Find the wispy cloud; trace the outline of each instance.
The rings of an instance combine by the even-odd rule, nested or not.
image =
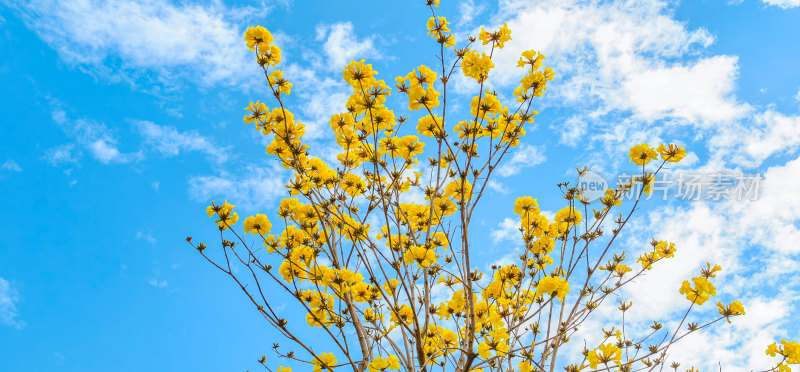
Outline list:
[[[159,280],[155,278],[153,278],[148,281],[148,283],[149,285],[160,288],[164,288],[168,286],[168,282],[165,280]]]
[[[788,9],[798,7],[800,7],[800,0],[763,0],[764,3],[772,6],[776,6],[783,9]]]
[[[12,287],[10,283],[5,279],[0,277],[0,324],[6,325],[20,329],[25,326],[25,322],[18,319],[17,305],[20,301],[18,293],[16,289]]]
[[[156,240],[149,232],[147,233],[140,231],[139,230],[136,234],[135,238],[138,240],[143,240],[151,244],[155,244]]]
[[[74,153],[74,149],[75,145],[70,143],[71,144],[65,144],[52,148],[46,150],[43,158],[51,165],[56,166],[62,164],[77,163],[77,159]]]
[[[498,243],[505,240],[514,243],[520,243],[521,241],[520,223],[519,219],[511,218],[508,217],[498,224],[497,228],[491,230],[490,235],[494,243]]]
[[[248,50],[242,47],[243,26],[236,23],[256,14],[263,16],[269,9],[248,7],[228,8],[219,2],[207,2],[203,5],[188,3],[175,4],[166,0],[96,2],[76,0],[44,0],[14,1],[9,3],[23,18],[27,26],[54,49],[64,61],[96,74],[116,80],[134,82],[153,73],[160,82],[172,83],[179,79],[196,81],[203,85],[238,85],[257,72],[257,66],[249,62]]]
[[[756,108],[738,99],[734,93],[739,70],[738,57],[729,55],[710,55],[706,51],[715,38],[704,28],[691,29],[673,17],[674,11],[669,3],[658,1],[584,3],[576,1],[555,1],[533,2],[509,0],[501,2],[499,13],[492,19],[506,19],[514,37],[496,57],[494,74],[495,84],[507,87],[515,85],[524,72],[514,66],[521,52],[531,48],[542,51],[548,58],[545,63],[555,69],[556,77],[541,105],[546,106],[581,107],[553,128],[561,137],[561,142],[568,145],[599,146],[609,154],[618,154],[626,150],[635,141],[655,141],[690,130],[708,138],[736,133],[743,124],[760,114]]]
[[[713,157],[710,161],[737,166],[756,167],[773,155],[787,153],[792,154],[796,152],[800,146],[800,116],[790,116],[768,109],[764,111],[754,114],[740,123],[732,124],[721,130],[714,136],[710,138],[709,143]]]
[[[690,305],[678,291],[682,282],[698,275],[707,262],[720,265],[724,270],[714,280],[718,295],[713,302],[739,300],[744,304],[747,315],[734,320],[733,325],[721,324],[682,340],[670,353],[670,358],[701,369],[713,369],[719,364],[737,370],[766,369],[770,363],[763,353],[764,347],[776,339],[797,337],[797,315],[788,310],[800,306],[800,281],[796,274],[800,259],[800,246],[796,243],[800,238],[800,195],[785,186],[800,182],[800,157],[785,164],[771,167],[764,173],[757,199],[733,199],[716,202],[698,201],[688,205],[661,208],[637,219],[628,231],[624,247],[632,258],[650,248],[647,243],[651,238],[675,242],[677,247],[675,257],[659,263],[644,276],[624,287],[621,299],[634,300],[634,306],[624,314],[629,325],[646,327],[649,322],[673,319]],[[583,328],[591,331],[595,325],[614,324],[619,314],[612,303]],[[693,309],[692,321],[707,319],[717,312],[711,304]],[[667,327],[678,326],[676,322]]]
[[[677,291],[682,281],[693,277],[706,262],[719,263],[726,271],[716,280],[722,302],[740,298],[749,314],[734,321],[734,325],[717,327],[689,338],[670,351],[670,358],[704,369],[728,368],[749,370],[769,366],[763,351],[767,344],[780,337],[798,337],[792,326],[798,319],[788,310],[797,307],[800,284],[795,272],[800,258],[800,213],[800,199],[790,186],[800,182],[800,159],[795,159],[800,148],[800,117],[745,102],[735,95],[740,63],[737,56],[714,55],[707,50],[715,38],[705,29],[690,29],[687,23],[675,20],[672,4],[659,1],[614,1],[602,2],[502,0],[497,19],[507,19],[514,38],[496,57],[495,84],[507,87],[516,84],[522,72],[512,67],[522,50],[534,48],[547,55],[546,65],[554,66],[557,76],[541,105],[566,107],[571,112],[563,122],[551,126],[564,144],[580,145],[595,151],[598,146],[607,156],[592,155],[600,161],[623,156],[634,142],[693,141],[705,164],[697,160],[689,166],[711,172],[726,169],[762,169],[768,163],[759,199],[672,205],[640,218],[624,246],[634,258],[652,237],[677,242],[677,255],[627,287],[622,297],[636,300],[633,308],[626,313],[626,321],[637,322],[672,319],[689,305]],[[515,222],[509,217],[490,232],[495,242],[513,239]],[[582,327],[590,332],[615,321],[601,311],[596,318]],[[711,306],[699,309],[700,316],[713,315],[716,310]],[[778,156],[792,156],[788,163]]]
[[[190,152],[199,152],[206,155],[210,162],[217,164],[225,163],[231,158],[230,147],[216,144],[213,139],[204,136],[193,130],[181,131],[174,127],[165,125],[159,125],[150,121],[130,120],[136,133],[141,137],[141,143],[126,143],[126,147],[137,146],[137,151],[124,152],[120,150],[120,145],[114,130],[102,123],[85,117],[74,119],[69,117],[58,101],[52,100],[52,118],[69,138],[75,141],[45,150],[43,157],[50,165],[77,164],[85,152],[102,164],[123,164],[144,161],[148,152],[155,152],[164,157],[171,157]],[[159,187],[154,185],[155,190]]]
[[[273,205],[277,199],[286,194],[285,184],[288,180],[288,174],[280,165],[275,164],[262,167],[251,165],[232,173],[224,170],[217,175],[199,176],[192,177],[189,182],[189,194],[192,199],[201,202],[208,202],[213,199],[221,200],[226,199],[232,204],[249,212],[255,212]]]
[[[104,124],[87,118],[70,119],[57,101],[52,101],[52,118],[62,129],[66,135],[74,139],[75,143],[84,149],[96,160],[104,164],[119,163],[128,163],[143,160],[143,154],[139,152],[123,153],[117,147],[118,142],[111,129]],[[75,161],[80,155],[72,152],[74,144],[66,144],[54,149],[46,150],[45,157],[52,165]]]
[[[195,151],[203,153],[207,155],[210,161],[217,163],[225,163],[229,158],[229,147],[222,147],[213,143],[210,139],[201,135],[196,131],[180,131],[173,127],[169,126],[162,126],[149,121],[135,121],[134,124],[144,140],[145,145],[158,152],[164,157],[177,156],[182,152]]]
[[[0,169],[2,169],[14,172],[20,172],[23,170],[21,166],[13,160],[7,159],[1,166],[0,164]]]
[[[296,64],[289,64],[286,69],[287,75],[292,76],[292,80],[295,87],[293,91],[303,102],[301,111],[306,127],[306,139],[320,139],[328,135],[328,121],[333,114],[346,111],[345,105],[352,90],[340,79],[328,75],[324,69],[309,68]]]
[[[356,59],[357,60],[365,58],[380,58],[381,54],[377,53],[374,47],[372,38],[367,38],[359,41],[356,36],[352,22],[340,22],[329,25],[323,24],[317,26],[316,31],[318,41],[324,40],[323,50],[328,60],[326,64],[331,70],[339,70],[351,60]]]
[[[463,26],[469,24],[477,17],[486,10],[486,6],[484,3],[476,4],[474,0],[469,0],[460,2],[458,7],[459,11],[459,19],[457,23],[458,26]]]
[[[734,85],[734,80],[738,73],[737,58],[730,56],[715,56],[684,64],[645,69],[630,73],[623,82],[622,88],[624,93],[617,98],[621,100],[613,103],[617,107],[630,110],[642,120],[651,121],[666,118],[674,118],[690,122],[701,121],[717,123],[741,118],[747,111],[747,107],[734,101],[731,97]]]
[[[511,149],[510,159],[503,162],[497,170],[498,174],[502,177],[507,177],[515,175],[527,168],[543,163],[546,159],[539,147],[523,143],[517,147]]]

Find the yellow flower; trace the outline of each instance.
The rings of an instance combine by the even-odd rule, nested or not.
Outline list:
[[[539,214],[540,210],[538,206],[537,200],[529,196],[525,196],[516,199],[514,208],[514,212],[522,216],[529,214]]]
[[[267,47],[274,41],[274,39],[270,32],[265,28],[261,26],[256,26],[248,28],[245,33],[244,40],[250,50],[256,50],[256,48],[262,50]]]
[[[615,267],[614,272],[615,276],[621,278],[623,277],[625,273],[630,272],[633,270],[625,264],[620,264]]]
[[[658,241],[655,247],[655,251],[659,259],[664,258],[674,257],[674,254],[676,250],[675,243],[664,241]]]
[[[493,94],[487,89],[480,98],[476,96],[471,100],[470,107],[471,108],[470,115],[476,116],[480,119],[486,119],[488,114],[489,115],[496,117],[496,115],[504,111],[504,109],[501,103],[495,94]],[[507,108],[505,112],[507,115]]]
[[[482,26],[479,35],[479,39],[483,42],[483,46],[493,42],[497,48],[503,48],[505,42],[511,40],[510,36],[511,32],[507,27],[505,22],[498,32],[491,33],[486,31]]]
[[[341,181],[342,188],[345,192],[354,197],[359,195],[363,193],[366,189],[365,182],[357,175],[352,173],[348,173]]]
[[[669,144],[667,148],[664,144],[660,144],[657,148],[657,150],[660,154],[662,159],[663,160],[671,162],[678,162],[683,159],[686,155],[686,151],[683,147],[679,147],[674,144]]]
[[[658,260],[658,256],[656,253],[652,252],[644,252],[637,260],[637,262],[641,262],[643,269],[647,269],[648,270],[652,269],[652,263]]]
[[[429,137],[441,137],[443,134],[443,121],[441,117],[428,115],[419,119],[417,127],[417,130],[421,135]]]
[[[648,163],[652,160],[657,158],[657,154],[648,144],[642,143],[643,144],[636,145],[631,148],[629,155],[631,162],[637,165],[644,165]]]
[[[441,35],[445,33],[451,32],[447,26],[449,23],[445,17],[431,17],[427,22],[427,26],[429,35],[436,39]]]
[[[388,369],[396,370],[400,367],[398,358],[392,354],[388,358],[379,357],[375,358],[370,362],[369,367],[370,372],[377,372],[384,371]]]
[[[288,95],[290,94],[290,91],[293,84],[283,77],[283,71],[279,70],[276,70],[271,72],[267,79],[270,86],[277,89],[280,93]]]
[[[572,207],[568,206],[560,210],[556,213],[555,220],[556,222],[574,226],[578,224],[582,221],[582,215],[579,211]]]
[[[249,233],[262,235],[262,236],[270,232],[271,227],[271,223],[264,214],[257,214],[255,217],[251,216],[246,218],[243,225],[245,233]]]
[[[785,340],[781,340],[781,345],[779,346],[775,343],[769,345],[766,351],[766,354],[773,357],[779,354],[786,358],[784,362],[787,364],[800,364],[800,343],[794,342],[788,342]],[[783,366],[784,368],[778,370],[783,371],[791,371],[783,362],[779,366]]]
[[[413,320],[413,311],[411,307],[405,304],[403,304],[394,311],[391,312],[391,320],[394,325],[398,325],[403,324],[409,325]]]
[[[400,283],[401,282],[397,279],[392,279],[388,281],[383,285],[385,293],[390,297],[394,297],[394,292],[397,287]]]
[[[381,321],[382,322],[384,317],[382,313],[378,312],[372,308],[367,308],[364,312],[364,319],[366,322],[373,323]]]
[[[594,369],[598,367],[599,364],[605,364],[613,362],[619,366],[621,365],[621,349],[614,344],[609,343],[607,344],[602,344],[595,350],[590,351],[587,355],[587,360],[590,364],[590,368]]]
[[[687,281],[683,282],[679,292],[685,295],[688,300],[700,305],[709,299],[710,296],[715,296],[716,292],[715,288],[709,280],[703,277],[695,277],[691,279],[694,283],[694,287]]]
[[[520,372],[532,372],[535,370],[531,363],[527,361],[523,361],[518,364],[518,369],[519,367]]]
[[[494,64],[489,56],[484,53],[479,54],[474,50],[469,50],[464,56],[461,64],[462,70],[466,77],[470,77],[480,82],[485,81],[488,77],[488,73],[494,66]]]
[[[536,288],[535,297],[537,298],[546,293],[551,294],[555,293],[556,297],[563,302],[567,293],[569,293],[569,283],[564,279],[558,276],[544,276],[539,282]]]
[[[655,177],[653,173],[649,172],[644,175],[640,177],[635,177],[635,180],[638,181],[642,182],[643,188],[643,192],[648,195],[652,192],[654,184],[655,184]]]
[[[268,107],[263,103],[256,101],[255,103],[251,102],[245,110],[251,112],[243,118],[246,124],[257,123],[262,120],[264,120],[269,113]]]
[[[275,66],[281,61],[281,49],[274,45],[270,45],[269,48],[260,49],[259,51],[262,57],[259,61],[266,65]]]
[[[481,342],[479,345],[478,350],[479,356],[484,359],[490,358],[491,354],[491,346],[485,342]]]
[[[621,203],[619,196],[613,189],[607,189],[604,196],[602,197],[601,202],[605,207],[610,208],[613,206],[619,206]]]
[[[530,65],[532,70],[537,70],[542,66],[542,62],[546,57],[536,51],[532,50],[528,50],[523,52],[517,64],[518,67],[523,67],[526,65]]]
[[[360,92],[362,87],[372,86],[375,81],[374,75],[376,75],[378,71],[373,70],[371,64],[365,64],[363,59],[359,61],[354,60],[344,67],[343,72],[343,79],[353,87],[355,92]]]
[[[212,200],[212,206],[207,207],[206,211],[209,217],[218,217],[215,221],[220,229],[223,230],[227,229],[238,221],[239,217],[237,213],[232,211],[235,206],[230,204],[226,201],[221,205],[215,205]]]
[[[742,304],[738,301],[734,301],[728,305],[724,305],[720,302],[717,302],[717,306],[719,307],[718,311],[720,315],[724,316],[729,323],[731,323],[730,316],[734,316],[745,315],[745,312]]]
[[[420,268],[426,268],[431,265],[435,263],[437,256],[434,250],[425,248],[425,246],[413,245],[406,250],[404,254],[404,260],[407,265],[415,261]]]
[[[320,353],[313,361],[313,368],[314,372],[319,372],[323,370],[328,371],[333,371],[333,367],[337,360],[332,353]]]

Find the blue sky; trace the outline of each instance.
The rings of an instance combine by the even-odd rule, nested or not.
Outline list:
[[[284,74],[294,85],[290,102],[308,127],[307,138],[324,153],[333,147],[325,122],[348,98],[339,70],[348,60],[366,58],[388,82],[421,64],[433,65],[436,47],[426,34],[424,2],[202,2],[193,4],[167,1],[0,1],[0,6],[0,188],[9,211],[0,242],[0,371],[176,370],[211,371],[257,369],[256,359],[269,351],[275,336],[237,289],[185,244],[186,235],[213,242],[214,227],[203,212],[210,200],[229,200],[245,214],[272,213],[283,192],[285,174],[264,153],[265,141],[240,121],[248,101],[270,99],[241,38],[250,24],[268,27],[284,51]],[[679,311],[677,288],[707,260],[727,269],[719,279],[721,300],[741,299],[748,316],[689,339],[674,351],[676,358],[744,370],[768,368],[763,349],[776,338],[800,339],[796,325],[800,286],[797,271],[800,248],[800,153],[800,4],[797,0],[581,2],[504,0],[497,3],[443,1],[439,13],[448,17],[460,42],[482,25],[491,28],[508,21],[514,40],[496,57],[492,87],[509,95],[519,76],[514,66],[521,50],[540,49],[557,76],[540,105],[536,124],[498,177],[476,224],[483,231],[478,259],[487,266],[520,247],[511,237],[513,200],[520,195],[536,196],[545,211],[561,208],[556,182],[574,179],[574,168],[584,164],[610,180],[633,170],[626,160],[627,150],[635,143],[677,142],[691,153],[675,173],[761,176],[756,200],[652,200],[642,210],[623,245],[635,252],[654,236],[678,243],[677,258],[649,275],[627,293],[649,299],[633,313],[632,320],[668,319]],[[454,82],[455,112],[477,89],[461,78]],[[393,96],[398,112],[405,115],[401,98]]]

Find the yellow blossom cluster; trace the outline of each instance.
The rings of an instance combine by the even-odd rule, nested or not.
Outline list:
[[[213,200],[211,205],[207,207],[206,212],[210,218],[214,218],[220,230],[225,230],[236,224],[239,218],[238,213],[233,212],[234,205],[229,204],[227,201],[220,205],[215,204]]]
[[[716,296],[716,289],[712,283],[707,279],[716,276],[716,272],[721,270],[720,265],[715,265],[712,268],[709,262],[706,269],[701,270],[701,276],[692,278],[693,285],[686,281],[683,282],[679,291],[681,294],[685,295],[688,300],[695,304],[701,305],[707,301],[712,296]]]
[[[504,47],[504,43],[511,40],[510,36],[511,32],[508,28],[505,22],[502,27],[498,31],[494,32],[490,32],[486,31],[484,27],[482,27],[478,37],[482,42],[484,46],[491,43],[493,47],[502,48]]]
[[[766,354],[772,357],[778,355],[784,358],[775,366],[774,370],[781,372],[791,372],[790,364],[796,365],[800,365],[800,343],[796,342],[789,342],[785,340],[781,340],[780,345],[776,342],[769,345],[766,350]]]
[[[636,261],[642,264],[642,269],[647,270],[652,269],[654,263],[662,259],[674,257],[674,254],[676,250],[675,244],[667,241],[657,241],[653,240],[651,244],[653,250],[642,253]]]
[[[429,35],[434,38],[437,42],[445,47],[450,47],[455,45],[455,40],[454,36],[450,32],[448,26],[449,22],[447,21],[445,17],[431,17],[427,22],[426,26],[427,26]]]
[[[484,210],[476,209],[502,159],[510,157],[538,113],[533,105],[556,76],[540,51],[523,51],[516,66],[525,70],[510,99],[485,85],[495,64],[492,56],[512,39],[507,23],[495,31],[482,30],[465,47],[452,49],[457,42],[447,18],[434,14],[439,0],[425,0],[434,15],[426,20],[427,33],[437,42],[441,66],[420,65],[396,79],[391,88],[365,60],[352,60],[340,70],[348,87],[346,104],[328,120],[337,147],[333,152],[311,153],[305,125],[296,119],[285,99],[294,87],[282,70],[275,69],[282,59],[271,32],[259,25],[245,31],[245,42],[261,68],[274,103],[249,102],[243,120],[266,138],[266,151],[290,173],[285,185],[289,197],[282,199],[272,220],[262,213],[244,218],[243,234],[227,231],[222,241],[221,264],[214,261],[201,242],[196,248],[202,255],[235,280],[263,317],[306,354],[282,353],[276,343],[274,347],[279,356],[306,363],[316,372],[352,369],[361,371],[432,370],[496,371],[517,369],[523,372],[546,370],[561,358],[575,361],[566,370],[629,368],[634,361],[651,367],[651,356],[666,350],[671,343],[656,344],[637,360],[628,359],[628,347],[641,348],[641,343],[612,328],[598,347],[581,355],[557,355],[580,328],[584,319],[617,289],[676,252],[675,243],[654,240],[651,248],[638,257],[642,269],[635,272],[623,251],[610,248],[631,215],[614,218],[610,210],[622,209],[623,196],[639,181],[648,194],[662,165],[684,159],[687,150],[674,144],[661,144],[655,149],[644,143],[633,146],[628,155],[632,163],[641,167],[642,174],[605,191],[594,210],[582,191],[565,183],[558,185],[567,203],[552,206],[542,202],[553,214],[543,212],[538,200],[528,195],[515,200],[513,207],[524,248],[489,268],[475,262],[475,236],[489,235],[472,227]],[[333,350],[322,351],[296,335],[296,327],[273,306],[275,290],[293,299],[308,328],[327,336]],[[474,80],[474,95],[460,113],[446,110],[448,84],[460,65],[463,75]],[[678,290],[693,304],[701,305],[717,292],[709,280],[720,268],[709,266]],[[210,206],[205,210],[221,230],[231,230],[240,217],[228,201]],[[744,315],[744,306],[735,300],[729,304],[718,303],[720,319]],[[771,345],[767,352],[797,359],[796,344]],[[388,108],[393,89],[408,106],[405,114]],[[647,172],[644,166],[661,157],[659,168]],[[618,308],[624,313],[633,303],[621,300]],[[486,50],[469,49],[478,39],[482,44]],[[638,194],[630,213],[638,208]],[[261,285],[270,279],[274,286]]]

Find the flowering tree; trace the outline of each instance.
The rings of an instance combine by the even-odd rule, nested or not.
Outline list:
[[[435,16],[438,0],[426,0],[433,16],[427,21],[428,34],[439,44],[440,56],[434,68],[423,65],[396,79],[394,92],[408,98],[409,117],[397,114],[386,106],[386,97],[394,91],[365,61],[351,61],[343,70],[343,78],[353,90],[342,112],[332,116],[329,123],[341,150],[334,165],[312,155],[303,139],[305,128],[283,102],[293,86],[277,68],[282,56],[269,31],[260,26],[247,29],[244,38],[265,76],[274,101],[272,110],[259,101],[249,103],[244,121],[272,140],[266,150],[293,174],[287,186],[290,197],[283,199],[277,211],[280,228],[272,235],[273,223],[263,214],[247,217],[240,232],[233,228],[240,218],[231,203],[213,203],[206,210],[221,232],[221,249],[207,250],[207,245],[187,239],[205,259],[236,282],[263,318],[300,351],[287,351],[275,344],[276,355],[313,366],[313,370],[390,371],[546,371],[659,370],[665,366],[670,346],[688,334],[722,320],[746,314],[741,302],[717,303],[720,316],[704,324],[686,323],[690,311],[717,294],[711,281],[721,267],[709,264],[678,289],[687,298],[687,309],[677,328],[668,330],[656,320],[646,332],[633,332],[625,327],[625,314],[633,302],[619,301],[621,328],[602,329],[601,341],[572,356],[564,350],[589,315],[604,301],[662,260],[674,257],[675,243],[653,240],[651,249],[633,261],[613,245],[666,162],[679,162],[687,153],[675,144],[635,145],[628,155],[640,174],[608,190],[593,210],[584,192],[568,183],[558,184],[566,204],[551,220],[541,213],[536,199],[528,196],[517,198],[512,210],[520,216],[519,237],[526,248],[514,263],[482,272],[471,259],[475,231],[470,227],[475,212],[498,165],[519,143],[536,114],[534,101],[543,95],[555,72],[542,64],[546,57],[532,49],[523,53],[516,65],[526,72],[507,107],[485,85],[493,67],[492,54],[512,38],[506,25],[494,32],[483,30],[459,49],[444,17]],[[468,116],[456,121],[447,117],[447,85],[458,72],[474,81],[475,91]],[[273,291],[282,291],[294,300],[294,309],[304,313],[307,324],[292,324],[275,308]],[[769,346],[767,354],[784,357],[774,368],[788,370],[787,364],[798,362],[799,344],[783,342]],[[316,335],[327,337],[331,349],[323,350]],[[623,195],[632,195],[632,204],[622,208]],[[274,364],[263,357],[259,362],[272,372]]]

